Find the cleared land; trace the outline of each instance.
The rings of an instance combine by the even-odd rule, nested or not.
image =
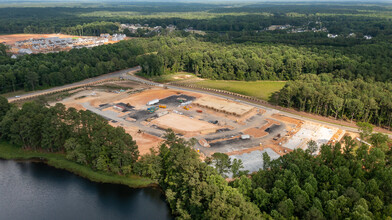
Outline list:
[[[193,75],[195,74],[184,72],[177,72],[179,73],[169,74],[168,74],[160,76],[148,77],[150,80],[161,83],[175,82],[179,81],[192,80],[203,80]]]
[[[60,102],[69,107],[88,110],[96,113],[107,119],[114,126],[121,126],[132,136],[138,145],[141,155],[148,153],[151,147],[158,147],[162,141],[167,129],[171,129],[179,135],[187,139],[194,138],[198,140],[194,147],[200,153],[200,157],[204,158],[218,152],[225,153],[233,158],[242,159],[247,170],[254,171],[262,167],[262,153],[267,152],[273,159],[299,148],[306,149],[306,145],[309,140],[314,140],[319,144],[339,141],[344,134],[344,131],[328,126],[292,118],[273,110],[255,107],[247,104],[202,93],[168,89],[135,83],[126,87],[124,82],[120,82],[91,87],[74,93]],[[148,102],[157,98],[159,102],[152,105],[147,105]],[[242,136],[247,134],[251,136]]]
[[[212,97],[202,97],[195,101],[194,104],[198,106],[214,110],[218,112],[220,112],[237,116],[242,116],[247,113],[248,113],[255,108],[254,107],[236,102],[226,100],[218,98]]]
[[[67,38],[80,37],[78,36],[71,35],[57,34],[13,34],[11,35],[0,35],[0,42],[2,43],[9,44],[13,44],[18,41],[20,41],[27,40],[33,38],[48,38],[52,37]]]
[[[237,93],[244,95],[251,96],[264,100],[268,101],[269,97],[274,93],[278,91],[283,88],[286,82],[280,81],[257,81],[253,82],[235,81],[213,80],[204,80],[202,81],[195,82],[195,84],[204,87],[217,89],[224,90]]]
[[[207,122],[195,119],[192,119],[188,117],[182,115],[171,113],[158,118],[152,121],[152,123],[157,125],[162,128],[166,129],[170,128],[174,130],[174,131],[185,135],[189,133],[202,132],[203,134],[212,133],[216,132],[216,131],[219,127]]]

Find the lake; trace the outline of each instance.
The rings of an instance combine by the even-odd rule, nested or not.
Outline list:
[[[169,208],[164,196],[159,190],[151,188],[132,189],[124,185],[95,183],[64,170],[60,170],[49,166],[43,163],[25,162],[18,162],[10,160],[0,160],[0,219],[10,219],[14,220],[25,219],[33,220],[56,219],[108,219],[112,220],[123,219],[172,219]]]

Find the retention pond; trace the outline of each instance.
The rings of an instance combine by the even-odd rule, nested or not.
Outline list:
[[[0,160],[0,219],[11,219],[15,220],[24,219],[108,219],[173,219],[163,194],[159,190],[151,188],[134,189],[121,185],[95,183],[75,175],[67,171],[54,168],[42,163],[24,162],[18,162],[10,160]]]

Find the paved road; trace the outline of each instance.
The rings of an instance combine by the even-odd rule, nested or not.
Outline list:
[[[140,69],[139,65],[138,67],[134,67],[132,68],[126,69],[111,73],[88,79],[70,84],[64,85],[65,86],[54,87],[49,89],[36,91],[29,93],[24,94],[19,96],[18,98],[14,97],[7,98],[10,103],[16,99],[26,98],[31,96],[35,96],[52,92],[65,89],[72,87],[82,86],[82,85],[95,82],[102,80],[111,78],[115,78],[126,75],[128,72],[140,70]]]

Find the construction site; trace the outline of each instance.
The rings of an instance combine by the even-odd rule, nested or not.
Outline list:
[[[19,55],[32,54],[45,53],[49,53],[62,51],[66,51],[70,50],[74,48],[78,49],[83,48],[88,48],[95,47],[101,45],[107,44],[116,43],[127,38],[122,34],[116,34],[112,35],[106,34],[102,34],[99,37],[95,36],[78,36],[59,34],[13,34],[11,35],[0,35],[0,42],[8,46],[9,48],[7,52],[13,54],[12,58],[16,58]]]
[[[186,139],[196,138],[197,142],[194,147],[202,159],[212,155],[216,152],[225,153],[231,158],[241,159],[244,165],[244,169],[253,172],[263,167],[263,159],[262,155],[265,151],[270,155],[271,159],[275,159],[295,149],[307,149],[307,144],[311,139],[319,145],[338,142],[344,136],[345,132],[337,128],[308,121],[301,120],[286,116],[284,113],[237,100],[229,99],[199,92],[171,89],[128,81],[123,83],[120,89],[114,89],[114,84],[118,87],[119,83],[114,82],[80,89],[67,98],[59,101],[68,107],[72,107],[81,110],[89,110],[107,119],[111,125],[123,127],[136,141],[141,155],[150,152],[150,148],[157,148],[162,141],[167,129],[171,129],[178,135]]]

